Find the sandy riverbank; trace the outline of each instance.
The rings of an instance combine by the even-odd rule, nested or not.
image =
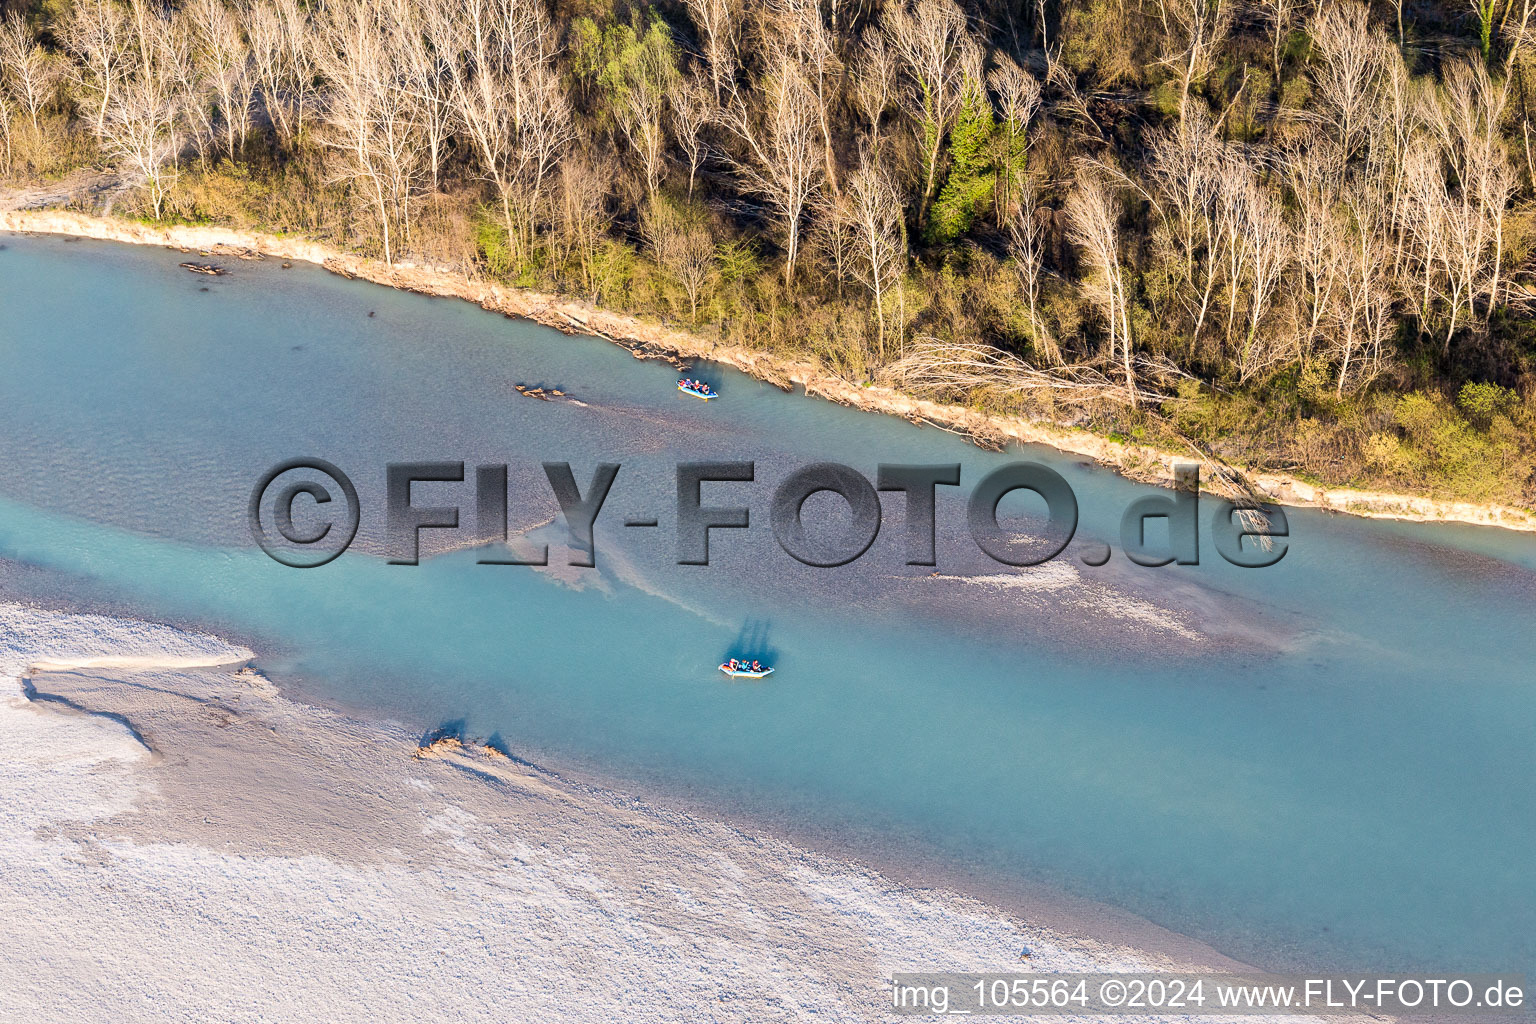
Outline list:
[[[209,636],[120,619],[0,605],[0,913],[0,1006],[28,1021],[143,1020],[387,1021],[501,1019],[560,1021],[856,1021],[885,1019],[883,979],[900,970],[1019,970],[1018,949],[1032,948],[1031,970],[1161,970],[1230,963],[1216,956],[1180,960],[1040,926],[951,892],[907,888],[854,863],[565,779],[488,749],[446,742],[422,749],[404,732],[287,700],[262,675],[240,667],[252,653]]]
[[[278,236],[214,226],[156,226],[56,209],[0,209],[0,230],[60,234],[127,243],[161,245],[194,250],[252,250],[275,258],[313,262],[339,274],[434,296],[460,298],[505,315],[527,318],[564,331],[594,335],[624,346],[640,357],[716,361],[781,386],[800,385],[806,393],[867,411],[895,415],[984,439],[1043,445],[1092,459],[1139,481],[1168,484],[1175,464],[1205,461],[1204,480],[1216,479],[1219,468],[1190,453],[1169,452],[1014,417],[994,415],[905,395],[890,388],[854,385],[811,363],[779,358],[597,308],[580,300],[471,279],[448,268],[423,266],[408,262],[386,264],[297,237]],[[1284,474],[1248,474],[1248,485],[1278,504],[1317,508],[1366,517],[1428,522],[1456,522],[1536,532],[1536,514],[1517,508],[1379,491],[1321,487]]]

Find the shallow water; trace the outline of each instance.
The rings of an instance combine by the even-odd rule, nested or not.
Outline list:
[[[549,758],[870,846],[909,846],[968,871],[1041,882],[1125,909],[1258,963],[1370,968],[1526,968],[1536,963],[1536,687],[1533,682],[1536,538],[1466,527],[1373,523],[1292,510],[1290,551],[1272,569],[1238,570],[1216,557],[1203,512],[1200,566],[1084,565],[1143,488],[1046,450],[989,455],[941,432],[790,395],[716,367],[697,368],[724,396],[708,405],[674,391],[675,372],[604,343],[299,267],[238,263],[226,279],[186,274],[173,251],[11,236],[0,259],[0,578],[6,590],[191,623],[251,642],[273,674],[319,696],[426,726],[449,722]],[[865,557],[842,569],[806,569],[778,550],[768,525],[772,487],[795,467],[830,458],[873,477],[877,463],[963,463],[962,488],[940,488],[938,572],[904,565],[901,496],[885,495],[885,526]],[[509,463],[513,527],[550,544],[551,569],[477,565],[473,549],[396,567],[381,560],[385,464],[410,459]],[[294,456],[321,456],[348,472],[361,495],[363,525],[354,550],[319,570],[286,569],[253,547],[245,512],[252,485],[268,467]],[[1072,484],[1083,511],[1079,539],[1056,563],[1023,573],[984,559],[964,531],[964,495],[991,468],[1022,457],[1050,464]],[[754,484],[706,484],[705,504],[750,504],[753,528],[712,534],[710,567],[675,565],[675,461],[755,460]],[[569,461],[583,489],[600,460],[624,465],[597,523],[597,569],[570,569],[541,460]],[[416,504],[458,503],[464,530],[430,540],[440,549],[473,540],[474,483],[417,485]],[[725,684],[712,667],[731,652],[770,657],[779,670],[767,685]],[[511,390],[516,382],[562,387],[585,405],[529,401]],[[832,503],[813,498],[807,512],[835,521]],[[656,529],[623,527],[632,516],[656,516]],[[1011,496],[1005,514],[1031,511]]]

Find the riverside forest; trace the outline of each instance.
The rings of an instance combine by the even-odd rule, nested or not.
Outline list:
[[[510,284],[553,290],[750,348],[812,361],[848,380],[1038,419],[1313,480],[1528,507],[1536,505],[1536,292],[1531,275],[1536,189],[1529,88],[1536,61],[1536,1],[1166,0],[533,0],[0,0],[0,194],[109,174],[113,187],[73,201],[96,213],[297,234],[390,262],[424,263]]]

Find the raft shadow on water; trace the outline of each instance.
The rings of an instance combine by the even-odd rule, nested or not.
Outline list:
[[[750,663],[755,660],[766,666],[775,665],[779,654],[778,649],[772,646],[768,639],[772,623],[768,620],[747,620],[730,646],[720,659],[722,664],[732,658]]]

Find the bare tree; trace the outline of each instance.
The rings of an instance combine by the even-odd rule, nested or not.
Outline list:
[[[544,204],[547,191],[562,155],[576,136],[570,106],[556,69],[548,62],[526,72],[522,104],[516,124],[515,147],[514,202],[525,234],[523,249],[525,255],[531,255],[536,225]]]
[[[1327,335],[1338,370],[1336,396],[1364,388],[1380,373],[1384,352],[1393,328],[1392,297],[1386,271],[1385,215],[1378,197],[1357,184],[1348,188],[1344,197],[1345,218],[1333,222],[1338,228],[1331,241],[1341,249],[1337,296]]]
[[[1226,309],[1225,342],[1230,345],[1239,304],[1242,285],[1251,255],[1252,240],[1249,236],[1246,212],[1250,171],[1240,157],[1227,150],[1216,171],[1213,195],[1213,259],[1220,262],[1225,287]]]
[[[968,33],[965,16],[954,0],[916,0],[911,8],[898,4],[887,8],[886,20],[888,32],[909,81],[903,97],[913,121],[924,166],[924,178],[917,218],[919,226],[925,225],[938,182],[943,142],[964,104],[966,83],[980,78],[980,51]]]
[[[821,257],[830,270],[836,283],[838,299],[843,298],[846,284],[851,278],[851,266],[858,244],[852,199],[845,192],[837,195],[822,195],[814,205],[811,215],[807,246]]]
[[[1421,333],[1430,319],[1432,301],[1440,292],[1441,274],[1446,263],[1444,222],[1447,199],[1441,161],[1431,144],[1417,139],[1406,155],[1404,171],[1404,189],[1403,246],[1411,252],[1410,260],[1416,266],[1419,320]]]
[[[1309,28],[1319,58],[1312,71],[1319,114],[1347,161],[1354,156],[1369,134],[1381,69],[1380,31],[1371,28],[1367,6],[1357,0],[1328,0],[1312,19]]]
[[[256,2],[274,2],[282,24],[283,63],[285,74],[282,82],[292,113],[292,127],[295,136],[303,132],[306,120],[315,107],[319,76],[316,60],[316,48],[313,44],[314,26],[311,16],[296,0],[256,0]]]
[[[666,118],[668,99],[679,88],[679,77],[670,45],[664,48],[654,45],[647,38],[638,49],[636,59],[626,63],[617,86],[619,94],[614,114],[624,136],[640,163],[649,200],[653,203],[664,170],[667,137]]]
[[[263,0],[250,0],[242,10],[244,27],[251,55],[253,73],[266,117],[280,141],[288,141],[292,138],[285,95],[289,70],[286,55],[283,20],[276,6]]]
[[[987,83],[997,98],[1005,130],[1016,136],[1024,136],[1041,106],[1042,95],[1039,83],[1010,58],[999,55],[994,67],[987,75]]]
[[[705,62],[708,66],[716,104],[723,103],[725,92],[734,91],[734,81],[737,70],[736,43],[739,28],[735,0],[687,0],[688,10],[702,38]]]
[[[899,71],[896,56],[886,43],[884,34],[877,26],[864,29],[854,60],[850,78],[853,98],[867,125],[870,146],[879,147],[881,120],[897,95]]]
[[[496,188],[514,256],[524,262],[532,256],[537,217],[560,153],[574,137],[569,106],[554,69],[555,39],[544,9],[537,0],[462,0],[449,10],[439,5],[432,27],[439,48],[459,55],[447,65],[457,118],[478,159],[482,173]]]
[[[305,11],[293,0],[248,0],[244,20],[254,73],[262,99],[263,108],[280,141],[289,144],[302,132],[307,114],[314,106],[318,72],[312,40],[314,29]]]
[[[1536,21],[1536,0],[1509,0],[1501,24],[1501,33],[1507,45],[1503,70],[1506,87],[1514,74],[1523,50],[1530,44]]]
[[[1240,383],[1248,383],[1283,359],[1286,354],[1285,349],[1260,332],[1261,325],[1271,309],[1273,299],[1292,261],[1292,239],[1281,210],[1274,198],[1249,171],[1241,179],[1238,204],[1243,227],[1245,263],[1244,274],[1248,295],[1247,329],[1237,351],[1237,365]]]
[[[1008,219],[1014,200],[1012,193],[1018,176],[1022,172],[1030,141],[1031,125],[1042,104],[1042,93],[1038,82],[1007,56],[998,56],[995,66],[987,76],[988,85],[997,99],[1001,120],[997,143],[1000,149],[995,193],[997,218],[1000,224]]]
[[[610,161],[592,159],[580,154],[561,163],[559,170],[559,237],[577,264],[583,285],[591,302],[600,303],[602,278],[598,265],[602,245],[613,218],[609,204],[616,172]]]
[[[1042,282],[1045,271],[1044,261],[1045,239],[1038,202],[1038,189],[1033,177],[1025,173],[1019,173],[1013,190],[1016,200],[1008,224],[1011,239],[1010,252],[1024,295],[1034,349],[1048,365],[1059,365],[1063,362],[1060,349],[1039,310]]]
[[[1324,323],[1334,306],[1347,247],[1339,243],[1345,232],[1341,219],[1344,172],[1342,157],[1333,145],[1312,142],[1295,147],[1286,157],[1282,168],[1295,208],[1292,230],[1293,252],[1301,275],[1299,297],[1302,316],[1297,326],[1297,350],[1306,358],[1322,337]]]
[[[71,59],[71,75],[83,95],[100,98],[94,105],[94,129],[100,134],[115,84],[127,73],[134,52],[130,43],[127,16],[122,6],[113,0],[76,0],[55,30]]]
[[[455,117],[446,64],[458,55],[438,50],[427,8],[440,0],[394,0],[392,27],[398,37],[392,47],[401,55],[403,84],[414,105],[413,119],[421,128],[427,148],[426,158],[431,192],[439,191],[441,170],[455,126]]]
[[[1227,161],[1225,149],[1205,111],[1197,106],[1187,111],[1186,116],[1151,139],[1147,172],[1156,206],[1161,215],[1182,271],[1179,295],[1187,307],[1192,321],[1188,343],[1188,355],[1193,356],[1212,303],[1218,277],[1217,228],[1214,215],[1221,168]]]
[[[1397,33],[1397,41],[1399,53],[1406,47],[1404,12],[1409,0],[1388,0],[1388,5],[1394,10]]]
[[[1168,28],[1170,48],[1159,61],[1174,68],[1180,80],[1180,113],[1182,118],[1187,108],[1191,85],[1202,80],[1208,72],[1214,55],[1226,38],[1232,23],[1232,6],[1229,0],[1170,0],[1164,7],[1171,16]]]
[[[1452,63],[1445,71],[1445,85],[1436,103],[1425,103],[1425,119],[1458,186],[1451,244],[1459,254],[1460,271],[1469,289],[1468,302],[1477,294],[1486,295],[1485,314],[1492,314],[1501,279],[1505,220],[1514,188],[1514,174],[1499,125],[1503,117],[1507,91],[1492,82],[1483,63],[1466,60]]]
[[[851,268],[854,277],[870,292],[877,320],[879,358],[887,358],[886,302],[891,292],[899,287],[906,271],[907,253],[902,196],[895,184],[866,156],[864,163],[849,180],[848,195],[857,244]],[[898,335],[898,347],[902,340]]]
[[[195,36],[194,57],[197,72],[214,94],[224,133],[224,147],[229,156],[236,156],[246,140],[255,85],[249,66],[249,51],[237,20],[222,0],[192,0],[184,8]]]
[[[834,150],[832,120],[837,87],[844,70],[837,54],[836,41],[821,16],[820,0],[772,0],[775,17],[763,29],[770,66],[777,66],[792,61],[798,65],[815,101],[814,108],[823,148],[823,176],[829,190],[835,195],[839,190],[837,158]]]
[[[657,263],[674,275],[690,300],[690,320],[697,322],[699,303],[704,291],[716,274],[714,241],[710,230],[693,211],[679,210],[666,201],[652,201],[641,225]]]
[[[1119,202],[1114,190],[1097,169],[1079,168],[1065,206],[1069,224],[1069,237],[1082,251],[1087,262],[1099,279],[1089,286],[1088,295],[1103,313],[1108,333],[1107,358],[1121,362],[1127,401],[1134,407],[1137,403],[1137,387],[1133,367],[1128,297],[1120,255]]]
[[[190,14],[184,10],[167,10],[160,44],[163,52],[161,63],[173,91],[185,140],[195,148],[199,163],[206,168],[212,148],[217,141],[217,100],[210,81],[204,72],[205,64],[197,55],[196,27]]]
[[[185,140],[180,117],[180,97],[165,66],[164,37],[168,29],[157,16],[150,15],[138,21],[143,59],[136,73],[118,84],[107,106],[100,133],[107,152],[136,173],[148,188],[153,214],[157,220],[162,214],[164,203],[177,178],[177,162]]]
[[[1403,207],[1404,171],[1409,148],[1422,127],[1418,86],[1411,78],[1400,54],[1389,41],[1381,39],[1381,67],[1378,108],[1375,118],[1376,126],[1369,136],[1366,174],[1378,182],[1390,204],[1390,227],[1396,241],[1405,237],[1402,223],[1404,212]],[[1394,246],[1394,266],[1400,270],[1405,255],[1401,243]]]
[[[786,286],[793,286],[796,261],[799,252],[803,217],[812,199],[819,193],[821,164],[814,94],[797,67],[784,67],[765,76],[756,92],[761,96],[761,104],[755,107],[739,92],[722,114],[723,123],[743,145],[745,156],[731,159],[745,189],[762,196],[777,213],[785,233],[784,279]]]
[[[1292,26],[1302,5],[1301,0],[1256,0],[1255,7],[1270,36],[1272,72],[1274,82],[1279,85],[1281,77],[1282,49],[1284,42],[1288,37]]]
[[[671,106],[673,135],[684,156],[688,171],[688,198],[693,198],[697,175],[709,153],[709,147],[706,132],[708,125],[715,119],[717,111],[708,85],[695,74],[684,76],[671,96]]]
[[[1092,366],[1077,364],[1041,370],[1008,353],[986,345],[970,343],[946,343],[929,337],[919,338],[907,356],[886,369],[882,377],[912,393],[952,397],[978,392],[1000,395],[1049,395],[1052,401],[1071,406],[1090,407],[1103,402],[1166,401],[1169,396],[1149,388],[1130,393]]]
[[[20,12],[7,11],[0,18],[0,82],[28,115],[34,132],[39,131],[39,114],[50,101],[63,77],[63,72],[57,61],[36,40]]]
[[[7,175],[11,174],[13,170],[14,152],[12,137],[12,128],[14,117],[11,101],[7,95],[0,91],[0,144],[3,144],[3,161],[0,161],[0,171]]]
[[[328,9],[324,29],[325,44],[316,50],[330,89],[325,115],[329,130],[324,141],[341,156],[340,178],[351,182],[379,225],[385,262],[392,262],[403,235],[409,232],[410,199],[421,172],[423,143],[418,126],[411,121],[412,103],[397,78],[402,56],[390,44],[399,38],[377,19],[384,13],[364,0],[340,0]]]

